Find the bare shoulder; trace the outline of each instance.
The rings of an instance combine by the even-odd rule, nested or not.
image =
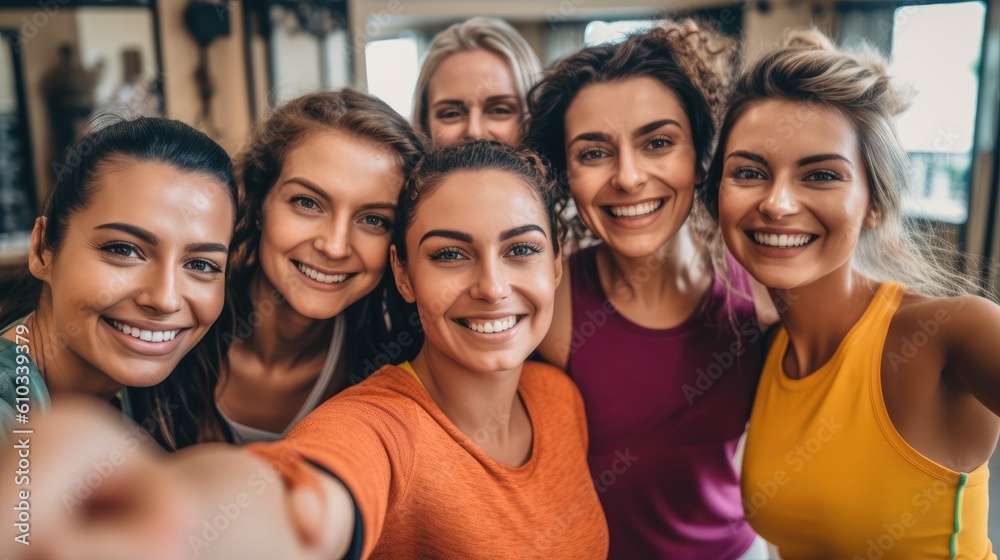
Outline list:
[[[945,335],[941,340],[941,344],[951,344],[958,338],[974,337],[979,334],[1000,335],[1000,305],[982,297],[970,295],[942,298],[929,297],[911,294],[906,294],[903,299],[893,319],[894,326],[910,330],[921,331],[930,336],[936,336],[939,332]]]
[[[563,273],[560,283],[556,289],[552,322],[547,334],[538,347],[538,351],[546,361],[561,370],[565,370],[568,364],[572,334],[572,319],[571,277],[568,257],[563,262]]]

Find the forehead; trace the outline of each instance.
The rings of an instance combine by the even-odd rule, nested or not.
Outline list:
[[[537,225],[548,232],[546,212],[541,201],[522,179],[510,173],[492,170],[479,172],[456,172],[445,178],[442,183],[421,201],[416,210],[408,236],[419,235],[433,229],[448,229],[471,233],[474,238],[493,240],[501,233],[515,227],[532,224]]]
[[[858,139],[854,127],[848,118],[837,109],[813,102],[782,100],[766,100],[750,105],[733,125],[726,146],[727,152],[735,150],[750,150],[778,161],[791,162],[813,155],[831,153],[841,155],[856,162],[860,159]]]
[[[680,122],[686,132],[690,132],[687,115],[676,93],[656,79],[649,77],[639,77],[614,82],[591,84],[581,89],[570,104],[565,115],[564,123],[567,139],[584,132],[629,133],[636,127],[665,118],[671,118]]]
[[[283,163],[279,183],[295,177],[307,180],[321,187],[329,195],[346,201],[357,200],[362,203],[387,200],[395,203],[403,180],[396,155],[388,149],[349,134],[338,131],[320,131],[309,134],[288,151]]]
[[[89,227],[110,222],[126,222],[173,236],[183,236],[190,233],[213,236],[223,240],[227,240],[232,232],[234,214],[233,203],[227,188],[215,178],[206,174],[185,172],[163,163],[110,162],[98,170],[96,187],[86,208],[74,216],[72,221]]]
[[[428,98],[430,103],[445,99],[486,99],[490,97],[502,95],[516,95],[515,80],[512,69],[502,56],[485,48],[451,54],[438,64],[428,84]]]

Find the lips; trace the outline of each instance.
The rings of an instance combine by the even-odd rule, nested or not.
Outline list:
[[[663,198],[629,205],[613,205],[603,206],[604,211],[613,217],[618,218],[640,218],[656,212],[663,204]]]
[[[337,284],[345,282],[346,280],[354,275],[350,273],[325,273],[299,262],[295,262],[296,265],[300,272],[301,272],[312,279],[325,284]]]
[[[777,248],[797,248],[807,245],[816,239],[818,236],[812,234],[802,233],[777,233],[754,231],[747,231],[746,233],[749,238],[759,245]]]
[[[138,326],[134,326],[127,323],[105,317],[102,317],[107,323],[125,334],[144,341],[157,343],[164,342],[170,342],[184,329],[180,328],[176,329],[162,330],[143,329]]]
[[[512,315],[510,316],[492,320],[476,319],[457,319],[456,322],[471,330],[481,333],[498,333],[506,331],[512,328],[519,323],[524,316],[522,315]]]

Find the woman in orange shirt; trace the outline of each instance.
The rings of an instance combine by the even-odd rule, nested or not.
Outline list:
[[[416,304],[426,341],[412,363],[386,367],[316,409],[281,443],[252,445],[247,452],[219,445],[197,447],[166,462],[149,454],[121,451],[114,426],[76,410],[53,411],[51,422],[36,429],[51,435],[32,448],[33,470],[45,483],[33,499],[32,552],[57,554],[65,546],[84,556],[138,559],[195,555],[201,558],[450,558],[491,557],[606,558],[608,529],[586,464],[587,435],[582,399],[570,380],[559,369],[525,360],[545,334],[551,321],[555,289],[562,274],[554,193],[536,156],[496,143],[477,140],[430,153],[415,170],[400,197],[391,256],[398,288],[405,299]],[[58,498],[72,493],[76,476],[109,453],[127,456],[88,497],[76,515],[67,515]],[[89,441],[85,448],[68,446],[74,440]],[[10,453],[3,464],[15,470]],[[279,471],[290,491],[278,482]]]
[[[734,257],[771,293],[781,317],[758,388],[749,425],[742,484],[745,513],[755,530],[778,547],[783,559],[995,559],[987,533],[987,464],[1000,434],[1000,306],[974,295],[976,286],[936,260],[931,240],[915,232],[902,216],[902,198],[909,179],[909,158],[896,133],[892,118],[906,106],[887,74],[884,60],[873,53],[840,53],[818,34],[792,36],[791,45],[766,53],[738,79],[709,177],[708,203],[716,207],[723,235]]]

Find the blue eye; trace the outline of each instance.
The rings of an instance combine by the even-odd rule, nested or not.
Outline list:
[[[509,250],[509,254],[516,257],[524,257],[533,255],[542,252],[541,248],[535,245],[529,244],[519,244],[514,246]]]
[[[432,253],[430,257],[432,260],[451,261],[459,260],[463,256],[458,248],[449,247],[441,249]]]
[[[310,197],[306,196],[296,196],[291,199],[292,203],[304,209],[313,210],[318,208],[318,204],[315,200]]]
[[[364,225],[383,230],[390,230],[392,227],[392,222],[383,216],[375,214],[371,214],[363,217],[362,220]]]
[[[222,272],[222,269],[217,264],[205,259],[195,259],[186,263],[185,267],[200,273],[209,274],[217,274]]]

